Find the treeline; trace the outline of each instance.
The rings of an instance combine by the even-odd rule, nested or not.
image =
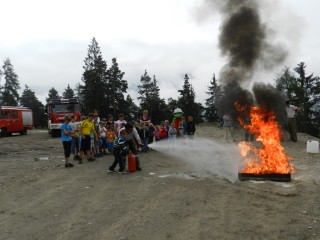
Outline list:
[[[299,132],[307,133],[313,136],[320,137],[320,78],[312,73],[309,76],[306,72],[306,66],[304,62],[300,62],[296,67],[291,70],[287,67],[284,68],[281,73],[279,73],[275,80],[275,85],[278,90],[284,95],[287,100],[290,100],[292,104],[300,108],[301,112],[297,116],[297,123]]]
[[[147,70],[141,75],[140,83],[137,87],[139,106],[136,105],[130,94],[127,94],[129,80],[124,79],[125,73],[120,68],[116,58],[112,59],[111,66],[108,66],[102,55],[98,42],[93,37],[88,48],[88,53],[84,60],[83,72],[81,81],[72,88],[69,83],[61,94],[53,87],[48,92],[47,102],[51,99],[78,97],[83,105],[83,115],[97,109],[100,116],[104,117],[111,113],[116,119],[119,113],[124,113],[128,121],[133,120],[142,114],[143,109],[147,109],[152,120],[156,124],[166,119],[171,120],[174,109],[179,107],[183,111],[185,116],[192,115],[196,124],[205,121],[211,122],[220,121],[219,110],[219,100],[223,94],[223,86],[219,85],[214,73],[208,84],[208,91],[202,94],[207,94],[208,97],[205,102],[205,106],[195,101],[196,94],[187,74],[184,77],[184,82],[181,88],[177,93],[177,98],[172,97],[166,100],[160,97],[160,90],[156,76],[150,76]],[[300,63],[297,67],[293,69],[293,72],[286,68],[278,75],[274,81],[274,85],[286,98],[291,100],[293,104],[300,107],[302,111],[298,117],[299,131],[315,135],[314,130],[318,135],[319,123],[319,95],[320,89],[319,78],[312,75],[306,76],[304,63]],[[46,106],[39,101],[34,92],[26,85],[21,96],[19,96],[18,91],[20,87],[18,76],[15,72],[9,58],[4,60],[4,64],[0,72],[0,105],[13,106],[19,105],[31,108],[34,113],[35,127],[47,127]]]

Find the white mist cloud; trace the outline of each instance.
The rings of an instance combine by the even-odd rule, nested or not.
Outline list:
[[[238,170],[243,162],[237,145],[228,143],[220,143],[210,139],[201,138],[197,137],[192,140],[185,139],[181,140],[177,139],[176,143],[166,140],[160,140],[148,146],[160,152],[174,157],[190,165],[194,173],[201,177],[216,176],[234,182],[238,181]]]

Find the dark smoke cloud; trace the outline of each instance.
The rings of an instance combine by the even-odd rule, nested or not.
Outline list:
[[[204,7],[208,7],[215,8],[213,12],[219,12],[222,16],[222,23],[220,28],[219,41],[219,47],[223,56],[227,57],[227,62],[220,71],[219,81],[221,85],[221,95],[217,105],[220,117],[226,112],[230,112],[234,118],[240,115],[248,115],[250,107],[254,105],[262,106],[275,112],[278,122],[283,123],[285,120],[285,109],[284,100],[280,93],[270,85],[254,83],[252,90],[243,89],[243,86],[251,86],[255,79],[253,79],[254,73],[259,69],[271,70],[284,61],[287,55],[287,50],[282,46],[275,43],[270,34],[273,30],[266,25],[262,20],[260,16],[260,10],[259,0],[204,0]],[[234,102],[247,106],[247,110],[243,112],[239,112],[235,109]],[[248,116],[240,116],[246,118]]]
[[[247,90],[242,88],[238,82],[234,81],[225,85],[223,89],[223,92],[217,106],[218,110],[218,114],[222,117],[226,113],[230,113],[235,120],[239,117],[243,119],[249,119],[250,107],[255,106],[259,106],[274,112],[278,123],[283,126],[286,122],[285,97],[274,87],[270,84],[260,83],[254,83],[252,91]],[[235,106],[235,102],[242,106],[247,108],[243,111],[236,110]]]
[[[222,8],[223,17],[223,21],[219,38],[219,46],[224,56],[227,56],[228,62],[221,71],[220,76],[220,82],[224,84],[236,81],[243,83],[251,80],[254,72],[258,65],[261,65],[265,68],[271,69],[285,59],[286,51],[280,50],[279,46],[276,46],[269,42],[267,36],[267,26],[262,23],[259,13],[259,6],[258,1],[242,0],[227,0]],[[221,2],[219,0],[219,4],[221,7]]]
[[[285,98],[276,88],[269,84],[259,83],[255,83],[252,89],[253,93],[254,93],[257,105],[265,108],[274,112],[276,116],[276,119],[279,124],[284,125],[286,122],[286,112],[285,107],[286,107],[285,103],[286,99]]]
[[[226,113],[230,113],[235,120],[238,117],[240,113],[235,109],[235,102],[237,102],[242,106],[247,106],[247,110],[244,112],[240,114],[244,115],[242,114],[248,115],[250,107],[253,106],[254,102],[254,97],[252,93],[248,90],[242,88],[238,82],[234,81],[233,82],[226,84],[223,88],[222,92],[220,96],[218,96],[219,100],[218,102],[217,100],[218,115],[222,118],[222,116]]]
[[[283,44],[279,43],[270,35],[276,31],[269,26],[268,27],[267,22],[264,23],[260,16],[263,9],[259,0],[203,0],[202,7],[197,8],[197,19],[201,22],[214,16],[220,15],[222,19],[222,23],[220,27],[219,42],[219,46],[222,55],[227,58],[227,62],[220,71],[219,82],[223,85],[235,81],[239,82],[241,85],[250,83],[254,74],[257,69],[271,70],[284,61],[288,54],[287,50]]]
[[[259,16],[254,7],[241,6],[238,10],[226,19],[222,26],[222,31],[219,40],[219,45],[224,55],[228,56],[229,61],[227,65],[224,66],[220,75],[220,79],[226,83],[228,83],[235,80],[240,82],[245,81],[250,79],[257,61],[262,52],[263,42],[265,38],[265,34],[264,27],[261,25]]]

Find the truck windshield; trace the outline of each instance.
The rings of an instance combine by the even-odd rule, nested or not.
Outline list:
[[[76,112],[80,112],[80,105],[78,104],[61,104],[57,105],[52,105],[52,113],[63,113]]]

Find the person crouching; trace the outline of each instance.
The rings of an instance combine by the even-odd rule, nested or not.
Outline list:
[[[119,168],[118,173],[126,173],[125,168],[126,156],[128,153],[128,149],[126,146],[126,134],[127,136],[126,130],[122,129],[124,130],[120,130],[120,133],[118,138],[117,141],[115,141],[113,148],[114,161],[112,165],[109,167],[108,172],[111,173],[115,172],[115,168],[119,163]]]

